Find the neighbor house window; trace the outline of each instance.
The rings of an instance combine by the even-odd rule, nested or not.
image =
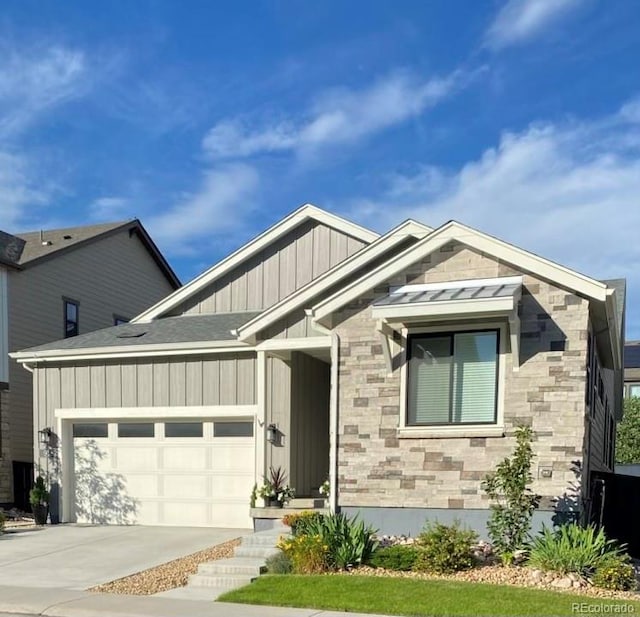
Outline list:
[[[497,422],[497,395],[499,330],[488,330],[431,334],[409,335],[408,347],[407,416],[406,425],[442,425],[489,424]]]
[[[635,384],[629,384],[628,387],[628,397],[640,397],[640,384],[633,383]]]
[[[76,336],[79,332],[79,306],[77,302],[64,299],[64,334],[65,338]]]

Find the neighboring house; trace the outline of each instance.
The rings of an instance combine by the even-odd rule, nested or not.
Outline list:
[[[626,397],[636,396],[640,397],[640,341],[626,341],[624,349],[624,391]]]
[[[359,514],[385,532],[416,533],[428,518],[450,521],[458,517],[483,533],[490,506],[481,488],[481,479],[514,450],[516,425],[531,424],[535,433],[534,489],[544,497],[536,520],[549,520],[555,510],[576,512],[588,505],[589,471],[613,469],[612,429],[621,414],[624,281],[600,282],[453,221],[434,229],[409,220],[381,236],[312,206],[304,206],[126,325],[27,350],[13,355],[34,373],[36,431],[51,427],[62,520],[234,526],[269,525],[267,509],[249,510],[249,493],[271,467],[283,466],[299,496],[313,496],[327,476],[331,479],[330,508]]]
[[[0,233],[0,389],[0,416],[2,421],[0,471],[0,504],[14,504],[22,508],[27,506],[28,493],[33,477],[34,447],[33,394],[32,375],[14,361],[8,362],[7,352],[45,343],[65,337],[71,337],[126,321],[179,287],[180,282],[138,220],[18,234]],[[47,463],[39,457],[37,441],[35,447],[35,460],[45,468]]]

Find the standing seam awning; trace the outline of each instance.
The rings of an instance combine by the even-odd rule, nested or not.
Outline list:
[[[388,339],[393,335],[394,326],[434,320],[506,316],[509,320],[511,347],[514,370],[517,370],[519,363],[519,350],[520,324],[518,314],[518,306],[522,289],[522,276],[505,277],[401,286],[382,298],[374,302],[372,308],[373,317],[379,318],[377,330],[381,335],[389,370],[391,372],[391,356]]]

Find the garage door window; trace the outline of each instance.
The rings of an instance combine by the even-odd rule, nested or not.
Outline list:
[[[214,437],[253,437],[253,422],[214,422]]]
[[[155,435],[155,427],[153,423],[122,423],[118,425],[118,438],[153,438]]]
[[[73,426],[73,437],[82,438],[108,438],[108,427],[107,423],[75,423]]]
[[[203,426],[202,422],[170,422],[165,424],[165,437],[170,438],[203,438]]]

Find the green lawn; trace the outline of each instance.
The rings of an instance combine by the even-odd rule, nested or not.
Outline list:
[[[444,580],[424,580],[404,578],[388,578],[365,576],[328,576],[264,575],[246,587],[229,592],[217,599],[224,602],[296,607],[394,615],[461,616],[489,616],[534,615],[538,616],[575,615],[581,614],[572,609],[572,605],[583,603],[594,605],[607,604],[634,604],[625,612],[634,613],[640,612],[640,602],[625,602],[508,586],[459,582]],[[605,608],[602,612],[613,613]]]

